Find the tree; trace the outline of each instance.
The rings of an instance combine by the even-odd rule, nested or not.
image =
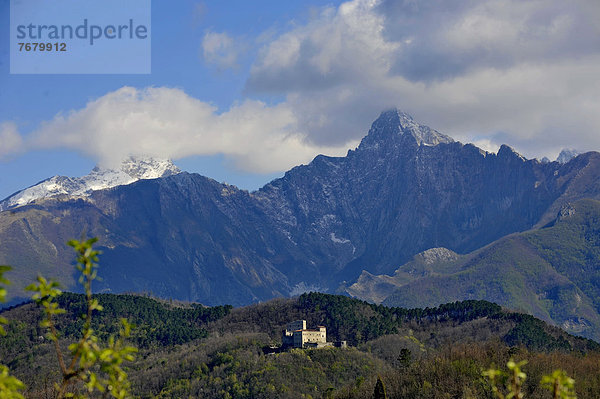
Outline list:
[[[381,376],[378,376],[374,391],[373,396],[374,399],[387,399],[387,397],[385,387],[380,377]]]
[[[91,327],[93,312],[102,311],[102,307],[92,295],[92,282],[97,278],[98,256],[100,252],[93,249],[93,245],[98,239],[92,238],[85,241],[72,240],[67,243],[77,252],[77,269],[80,273],[79,282],[83,285],[86,298],[86,313],[82,315],[84,322],[82,330],[82,336],[79,340],[68,347],[71,357],[70,362],[65,359],[59,344],[59,333],[56,328],[55,317],[67,311],[59,307],[56,299],[62,292],[55,281],[49,281],[39,275],[36,283],[29,285],[26,289],[35,293],[32,297],[43,309],[45,317],[41,324],[48,329],[48,338],[53,341],[62,377],[61,383],[55,386],[57,399],[75,396],[73,391],[77,382],[83,383],[88,392],[99,391],[119,399],[131,397],[130,386],[126,373],[122,367],[123,361],[130,361],[134,359],[133,355],[138,349],[125,345],[125,339],[129,337],[131,332],[131,327],[126,319],[121,319],[121,328],[117,337],[111,336],[106,347],[101,347],[98,339]]]
[[[412,354],[410,350],[406,348],[402,348],[399,355],[398,360],[400,367],[404,368],[408,368],[410,365],[412,361]]]

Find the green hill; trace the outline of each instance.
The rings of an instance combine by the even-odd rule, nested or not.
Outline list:
[[[530,316],[503,310],[500,306],[484,301],[463,301],[425,309],[390,308],[342,296],[311,293],[292,299],[280,299],[240,308],[222,307],[207,308],[194,304],[171,303],[130,295],[97,295],[105,310],[95,316],[97,331],[111,332],[123,316],[138,326],[131,340],[141,348],[136,361],[128,365],[128,372],[135,394],[143,398],[205,397],[210,398],[293,398],[322,397],[347,398],[371,396],[378,374],[386,385],[389,397],[415,398],[440,397],[447,392],[456,397],[470,393],[478,397],[489,397],[490,391],[480,372],[493,364],[502,365],[510,358],[530,360],[525,370],[532,377],[526,386],[530,398],[543,397],[538,385],[540,376],[560,367],[577,379],[578,398],[591,398],[600,388],[600,345],[593,341],[573,336]],[[51,343],[43,339],[44,331],[39,326],[39,311],[31,303],[5,310],[2,315],[10,320],[7,337],[0,338],[0,356],[16,376],[28,384],[27,398],[43,397],[58,377]],[[347,349],[294,350],[268,355],[264,348],[281,343],[281,332],[286,323],[297,319],[306,319],[309,326],[326,325],[328,340],[347,340],[351,346]],[[79,294],[62,294],[59,302],[70,311],[59,318],[58,326],[64,333],[61,344],[65,346],[78,337],[77,323],[84,299]]]

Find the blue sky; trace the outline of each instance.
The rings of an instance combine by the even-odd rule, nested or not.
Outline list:
[[[9,0],[0,0],[0,199],[52,175],[79,176],[88,173],[95,164],[113,165],[122,157],[136,152],[173,159],[182,168],[253,190],[295,165],[308,162],[318,153],[341,155],[357,144],[381,110],[395,106],[412,114],[418,121],[461,140],[492,151],[505,142],[529,157],[555,156],[563,146],[596,151],[600,146],[598,130],[600,102],[600,8],[597,1],[425,1],[354,0],[347,2],[318,1],[152,1],[152,74],[144,75],[9,75]]]
[[[177,87],[192,96],[213,104],[221,110],[225,110],[234,102],[243,97],[244,82],[247,76],[251,54],[239,58],[239,67],[232,71],[224,72],[204,61],[201,56],[202,38],[207,31],[227,31],[249,40],[263,33],[267,29],[285,29],[287,25],[308,18],[312,8],[335,3],[328,1],[262,1],[256,6],[242,0],[222,2],[173,1],[152,1],[152,73],[147,75],[9,75],[9,0],[0,0],[0,71],[0,122],[12,121],[18,124],[20,133],[25,135],[33,131],[44,121],[51,120],[57,113],[85,107],[88,101],[125,86],[140,88],[155,86]],[[24,153],[10,154],[0,161],[0,199],[55,174],[76,176],[88,173],[98,160],[69,149],[45,148]],[[196,172],[249,189],[257,188],[282,173],[253,173],[230,167],[219,153],[211,156],[191,156],[176,161],[182,169]]]

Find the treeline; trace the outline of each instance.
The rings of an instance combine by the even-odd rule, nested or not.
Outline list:
[[[198,304],[178,305],[171,305],[166,302],[136,295],[97,294],[93,296],[104,309],[99,312],[94,312],[92,327],[97,333],[99,338],[104,340],[118,332],[121,318],[126,318],[135,326],[131,339],[138,348],[178,345],[208,336],[207,324],[226,316],[232,309],[231,305],[207,307]],[[11,318],[29,322],[16,322],[9,325],[8,333],[0,342],[9,343],[21,342],[19,346],[27,345],[25,341],[39,341],[44,339],[46,329],[38,327],[42,316],[39,311],[31,309],[31,304],[21,307],[17,307],[11,310]],[[85,295],[65,292],[56,299],[60,307],[66,309],[68,313],[57,318],[57,328],[65,339],[74,340],[80,338],[83,324],[83,320],[80,316],[86,312]]]
[[[174,306],[167,303],[144,297],[133,295],[98,294],[94,296],[102,306],[104,310],[94,315],[93,328],[97,331],[102,331],[101,339],[117,333],[119,327],[118,320],[124,317],[135,325],[132,341],[140,348],[144,348],[152,346],[165,346],[182,344],[200,338],[205,338],[208,334],[206,324],[226,316],[232,309],[230,305],[210,307],[194,304]],[[65,293],[58,298],[59,306],[70,310],[71,315],[83,314],[85,307],[84,296],[79,294]],[[81,331],[82,320],[78,319],[74,324],[72,319],[66,322],[61,328],[66,337],[78,337]]]
[[[394,334],[398,332],[398,328],[409,322],[415,322],[419,324],[437,322],[452,322],[461,323],[472,320],[499,314],[502,310],[500,306],[489,302],[472,300],[445,304],[435,308],[415,309],[409,309],[377,305],[343,296],[311,292],[301,295],[298,299],[298,305],[308,316],[312,313],[321,315],[318,323],[326,326],[328,330],[328,335],[338,340],[346,340],[353,345],[365,342],[387,334]]]
[[[524,346],[531,350],[542,351],[578,351],[584,353],[591,351],[600,351],[600,344],[592,340],[579,337],[573,337],[556,328],[551,328],[544,322],[530,315],[519,313],[505,312],[490,316],[495,319],[513,321],[515,325],[502,339],[510,346]]]
[[[303,294],[295,300],[281,299],[234,310],[230,305],[207,307],[197,304],[171,304],[142,296],[105,294],[94,295],[105,310],[94,314],[93,327],[103,339],[115,334],[118,330],[120,318],[124,317],[134,324],[133,343],[140,348],[177,345],[207,337],[210,332],[229,333],[243,332],[267,333],[275,344],[279,341],[281,332],[287,322],[298,319],[307,319],[309,326],[323,325],[327,327],[328,340],[345,340],[353,346],[390,334],[396,334],[403,328],[410,327],[416,330],[433,329],[435,324],[456,325],[478,319],[489,319],[511,328],[501,336],[505,343],[512,346],[521,345],[533,350],[542,351],[564,350],[586,352],[590,350],[600,350],[600,345],[592,340],[572,336],[529,315],[505,311],[498,305],[485,301],[471,300],[444,304],[434,308],[414,309],[376,305],[349,297],[311,292]],[[27,305],[10,311],[16,315],[11,318],[17,321],[9,326],[8,335],[1,340],[0,347],[9,345],[26,346],[26,341],[34,341],[45,335],[44,329],[39,327],[40,314]],[[58,318],[58,326],[65,339],[75,339],[79,337],[83,321],[79,317],[85,310],[84,295],[64,292],[58,299],[59,305],[68,310],[68,314]]]
[[[446,324],[455,325],[479,319],[489,319],[505,326],[511,326],[510,330],[501,336],[505,343],[511,346],[524,346],[535,351],[553,351],[557,350],[586,352],[600,350],[600,345],[593,340],[572,336],[557,328],[552,327],[530,315],[506,311],[496,304],[480,300],[470,300],[445,304],[435,308],[409,309],[377,305],[343,296],[318,293],[306,293],[298,298],[297,305],[307,317],[313,318],[313,323],[327,326],[328,337],[338,340],[346,340],[355,345],[389,334],[395,334],[408,325],[418,329],[436,330],[435,324]]]
[[[401,331],[411,329],[415,332],[432,338],[432,344],[441,345],[443,337],[440,332],[453,330],[453,334],[477,335],[481,341],[489,340],[492,336],[501,338],[509,346],[517,346],[521,345],[536,351],[552,351],[556,350],[584,352],[592,350],[600,350],[600,346],[592,340],[573,336],[556,327],[550,326],[542,321],[531,316],[504,310],[499,306],[489,302],[472,300],[445,304],[435,308],[411,309],[378,305],[344,296],[316,293],[306,293],[295,299],[276,299],[260,304],[234,309],[226,317],[210,324],[209,331],[222,334],[229,333],[264,333],[270,336],[273,344],[281,343],[281,333],[287,322],[304,318],[309,326],[327,326],[327,338],[331,341],[346,340],[350,345],[355,346],[388,334],[395,334]],[[471,321],[477,321],[477,331],[467,331],[461,326]]]

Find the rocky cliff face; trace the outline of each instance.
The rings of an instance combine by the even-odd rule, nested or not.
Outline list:
[[[390,273],[416,253],[435,247],[443,247],[464,253],[480,247],[506,234],[531,228],[541,217],[546,209],[557,199],[570,179],[562,176],[561,166],[557,163],[543,164],[535,160],[527,160],[507,146],[502,146],[497,154],[487,153],[472,145],[463,145],[429,128],[417,124],[405,114],[393,110],[382,114],[356,150],[341,158],[318,156],[311,164],[292,169],[282,178],[271,182],[253,195],[264,211],[289,238],[294,243],[315,262],[313,275],[322,277],[326,285],[332,287],[341,281],[355,278],[363,270],[379,273]],[[563,177],[562,185],[556,182]]]
[[[597,197],[600,190],[596,177],[600,170],[598,153],[583,154],[564,165],[527,160],[505,145],[495,154],[487,153],[472,145],[465,145],[416,122],[402,112],[392,110],[381,114],[357,149],[349,151],[346,157],[317,156],[310,164],[297,167],[252,194],[198,175],[183,173],[93,192],[88,196],[78,199],[54,197],[0,213],[0,263],[15,264],[23,281],[41,268],[64,278],[68,276],[70,257],[62,248],[67,239],[80,236],[82,231],[99,236],[102,247],[102,289],[115,292],[134,291],[212,304],[229,303],[236,305],[299,293],[311,289],[334,291],[345,282],[353,281],[365,270],[374,274],[391,273],[417,253],[441,246],[458,253],[469,252],[510,233],[526,230],[541,222],[552,209],[579,196]]]

